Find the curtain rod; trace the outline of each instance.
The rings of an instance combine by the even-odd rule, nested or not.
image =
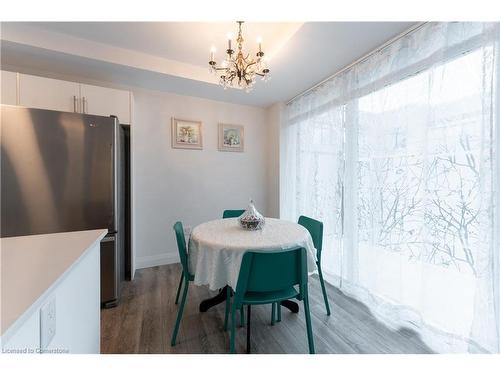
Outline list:
[[[292,98],[286,102],[286,106],[294,100],[304,95],[313,90],[327,81],[331,79],[353,67],[353,66],[362,62],[369,58],[371,56],[385,48],[391,44],[408,35],[409,34],[414,32],[429,22],[420,22],[394,37],[373,50],[364,55],[327,78],[324,79],[318,83],[306,90],[296,95]]]

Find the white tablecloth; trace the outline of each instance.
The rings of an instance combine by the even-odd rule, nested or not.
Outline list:
[[[208,222],[199,225],[194,228],[189,239],[189,262],[190,272],[195,274],[194,283],[198,285],[208,285],[210,289],[215,290],[228,285],[235,289],[244,252],[248,250],[284,249],[296,246],[302,246],[307,250],[308,273],[316,271],[315,256],[316,252],[309,232],[303,227],[293,222],[269,218],[266,218],[266,223],[263,229],[258,231],[248,231],[241,228],[235,218],[230,219],[221,219]]]

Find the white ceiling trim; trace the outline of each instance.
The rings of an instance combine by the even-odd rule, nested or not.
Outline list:
[[[199,66],[159,57],[136,51],[101,43],[24,25],[3,23],[1,39],[7,41],[29,46],[92,59],[114,64],[122,65],[169,75],[187,79],[199,81],[216,85],[218,84],[217,78],[210,74],[208,68],[204,68]]]

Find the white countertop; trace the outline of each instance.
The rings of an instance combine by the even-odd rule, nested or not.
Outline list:
[[[82,257],[85,253],[103,238],[107,233],[107,229],[94,230],[1,238],[0,255],[0,264],[1,276],[0,280],[1,296],[0,310],[1,314],[0,331],[2,335],[49,289],[58,283]]]

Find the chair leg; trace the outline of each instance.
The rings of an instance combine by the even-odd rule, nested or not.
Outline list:
[[[271,325],[274,325],[275,324],[276,310],[276,303],[273,302],[272,305],[272,312],[271,321]]]
[[[177,291],[175,300],[175,304],[178,304],[178,301],[182,285],[183,280],[184,278],[184,274],[182,270],[181,274],[179,284]]]
[[[231,295],[231,289],[228,285],[226,291],[225,311],[224,330],[225,331],[227,331],[228,327],[228,321],[230,309]]]
[[[315,354],[314,341],[314,339],[312,329],[310,313],[308,297],[307,293],[306,293],[303,300],[305,315],[306,322],[307,334],[309,349],[310,354]]]
[[[176,339],[178,332],[179,327],[183,312],[185,304],[188,291],[189,282],[186,279],[182,296],[181,303],[178,310],[176,321],[174,329],[171,340],[171,346],[175,346],[176,342]]]
[[[244,307],[242,306],[240,310],[240,327],[246,326],[245,325],[245,318]]]
[[[277,322],[281,322],[281,301],[277,303]]]
[[[330,310],[328,298],[325,286],[321,268],[320,264],[317,264],[318,268],[318,273],[321,286],[324,300],[326,308],[327,314],[329,317],[331,313]]]
[[[231,317],[230,336],[230,353],[233,354],[235,353],[235,328],[236,324],[235,320],[236,316],[236,310],[234,304],[233,305],[231,309]]]
[[[247,331],[247,344],[246,350],[247,354],[250,354],[251,351],[250,346],[250,338],[251,320],[251,305],[248,305],[247,310],[247,323],[246,327]]]

